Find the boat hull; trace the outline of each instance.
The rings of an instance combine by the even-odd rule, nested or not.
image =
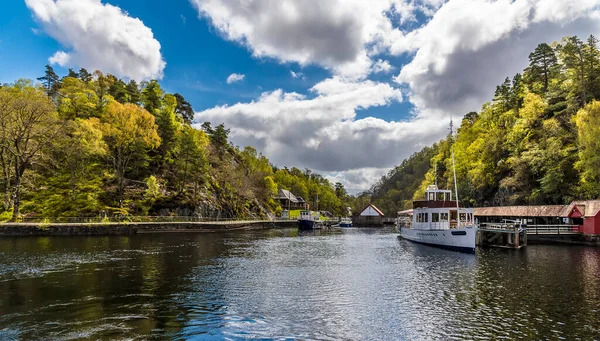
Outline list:
[[[298,229],[301,230],[313,230],[315,227],[315,222],[316,221],[300,219],[302,220],[298,220]]]
[[[341,223],[340,222],[339,227],[348,228],[348,227],[352,227],[352,223]]]
[[[475,252],[475,244],[477,228],[475,227],[438,230],[426,230],[400,227],[400,234],[401,237],[410,241],[462,252],[473,253]]]

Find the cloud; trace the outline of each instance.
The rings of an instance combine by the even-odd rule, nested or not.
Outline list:
[[[349,81],[334,76],[311,87],[310,96],[279,90],[263,93],[257,100],[247,103],[239,103],[229,106],[219,106],[196,113],[196,122],[211,121],[214,125],[223,123],[232,130],[230,137],[233,143],[241,146],[250,145],[254,146],[270,158],[275,164],[310,168],[322,172],[336,172],[338,177],[344,172],[366,168],[378,168],[391,167],[410,155],[412,151],[435,141],[448,123],[437,120],[419,120],[411,122],[389,122],[371,117],[356,119],[356,111],[387,105],[403,100],[400,90],[387,84],[370,81]]]
[[[387,168],[398,164],[412,153],[444,136],[450,116],[459,118],[469,111],[476,110],[492,98],[495,87],[507,77],[522,71],[527,64],[529,54],[540,42],[551,42],[568,35],[600,34],[600,0],[451,0],[405,0],[357,0],[303,1],[191,0],[202,17],[207,18],[223,38],[243,45],[257,58],[272,58],[279,62],[318,65],[333,73],[303,93],[287,92],[281,89],[266,92],[251,102],[216,107],[196,113],[198,122],[224,123],[231,128],[231,138],[237,145],[254,145],[277,164],[309,168],[326,173],[330,179],[344,180],[346,187],[355,190],[366,190]],[[394,78],[404,91],[404,100],[408,100],[416,107],[409,113],[398,113],[402,118],[387,121],[369,116],[369,109],[403,101],[399,86],[368,80],[374,73],[389,73],[399,69]],[[300,72],[289,71],[293,78],[303,77]]]
[[[330,173],[325,176],[331,183],[341,182],[349,194],[355,194],[368,189],[382,176],[389,172],[389,168],[379,168],[365,167],[367,168],[356,169],[340,172],[334,172]]]
[[[600,16],[598,11],[600,0],[575,0],[571,1],[545,0],[532,1],[528,0],[501,1],[454,0],[443,4],[426,25],[402,36],[397,36],[390,45],[391,53],[398,55],[408,52],[415,54],[413,60],[403,67],[395,78],[397,82],[407,84],[411,89],[410,100],[423,115],[462,115],[469,111],[478,110],[483,103],[491,99],[496,85],[500,84],[505,77],[521,72],[527,66],[529,53],[541,42],[551,42],[567,35],[587,36],[591,33],[600,33]]]
[[[376,73],[387,73],[393,70],[395,68],[386,60],[378,59],[378,61],[374,63],[373,68],[373,72]]]
[[[326,1],[294,0],[264,1],[230,0],[190,0],[195,6],[202,17],[208,18],[214,27],[227,39],[245,45],[256,58],[269,57],[283,62],[296,62],[301,65],[316,64],[331,70],[337,75],[353,78],[363,78],[371,72],[372,62],[369,55],[381,49],[388,33],[394,30],[389,15],[402,13],[402,19],[415,8],[406,5],[404,1],[396,0],[330,0]]]
[[[66,53],[63,51],[57,51],[54,55],[49,58],[48,60],[50,64],[57,64],[64,67],[65,66],[69,63],[70,59],[70,55]]]
[[[187,20],[186,15],[185,17],[182,13],[180,16],[180,17],[182,21],[182,22],[185,26]]]
[[[25,0],[26,4],[34,16],[42,25],[46,33],[61,43],[68,51],[58,51],[50,59],[61,65],[75,65],[93,70],[97,69],[114,74],[121,77],[127,77],[138,80],[153,78],[161,78],[166,64],[160,52],[161,45],[154,37],[151,29],[145,26],[141,20],[130,17],[118,7],[103,3],[99,0]]]
[[[305,79],[305,78],[302,72],[298,72],[290,71],[291,76],[294,78],[298,78]]]
[[[227,77],[226,82],[228,84],[230,84],[242,81],[245,77],[245,75],[243,74],[232,73]]]

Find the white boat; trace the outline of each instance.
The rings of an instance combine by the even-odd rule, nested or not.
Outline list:
[[[338,225],[338,227],[353,227],[351,218],[346,217],[342,217]]]
[[[474,252],[477,228],[474,220],[473,209],[460,207],[456,200],[452,200],[452,190],[439,190],[436,185],[430,185],[425,192],[425,200],[414,201],[412,210],[399,212],[398,227],[401,237],[411,241],[466,252]]]
[[[454,155],[452,146],[452,161],[454,180],[455,200],[452,200],[452,190],[439,190],[437,185],[429,185],[425,192],[425,200],[414,201],[412,210],[400,212],[397,220],[400,236],[411,241],[466,252],[474,253],[476,241],[477,227],[474,218],[474,209],[461,207],[458,197],[456,174],[454,163]],[[450,129],[451,136],[453,124],[451,120]],[[409,214],[400,214],[404,212]]]

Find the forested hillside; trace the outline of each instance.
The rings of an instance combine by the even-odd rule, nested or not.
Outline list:
[[[396,210],[409,207],[409,200],[422,197],[423,189],[437,178],[440,187],[453,188],[450,145],[454,145],[460,200],[470,206],[525,204],[554,204],[565,203],[575,199],[600,199],[600,101],[600,55],[597,38],[590,36],[585,42],[574,36],[549,45],[542,42],[529,56],[529,65],[523,72],[506,79],[497,89],[491,102],[484,104],[480,112],[472,112],[465,115],[455,136],[449,136],[432,147],[415,154],[385,176],[369,191],[362,195],[381,205],[387,215],[393,215]],[[420,183],[415,189],[413,185],[417,176]],[[415,172],[425,166],[426,172]],[[421,158],[428,158],[427,165]]]
[[[166,94],[156,79],[138,84],[133,80],[127,82],[112,75],[80,69],[77,73],[73,69],[61,79],[49,65],[37,84],[27,79],[0,86],[0,153],[2,200],[2,217],[18,219],[22,216],[48,218],[71,216],[83,217],[145,215],[189,215],[219,217],[263,216],[280,211],[281,207],[272,199],[279,187],[292,190],[312,204],[318,195],[320,209],[340,213],[347,198],[342,184],[333,185],[325,178],[308,170],[274,168],[266,157],[258,153],[254,148],[233,146],[228,140],[229,130],[221,124],[214,126],[206,121],[199,130],[192,127],[194,112],[190,103],[180,94]]]

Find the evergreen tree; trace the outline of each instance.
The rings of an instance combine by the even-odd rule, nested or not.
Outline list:
[[[562,60],[567,71],[571,73],[575,82],[578,85],[575,91],[582,107],[587,103],[587,97],[585,75],[585,63],[583,43],[579,38],[575,36],[563,38],[564,45],[560,46]]]
[[[71,68],[69,68],[68,71],[68,73],[66,77],[79,78],[79,74],[76,72]]]
[[[45,75],[41,77],[37,78],[37,80],[41,81],[44,86],[49,97],[55,99],[58,92],[58,88],[60,87],[59,76],[55,72],[51,65],[45,65]]]
[[[84,82],[87,83],[91,82],[92,80],[92,74],[91,74],[84,68],[80,68],[79,73],[79,79]]]
[[[557,65],[557,58],[555,52],[552,47],[545,43],[543,43],[538,45],[535,49],[529,56],[529,65],[528,70],[532,81],[539,81],[543,83],[542,90],[543,94],[547,92],[551,75],[551,70]]]
[[[126,89],[128,100],[129,103],[138,104],[140,103],[141,95],[138,85],[135,80],[131,80],[126,84]]]
[[[183,96],[178,93],[175,93],[174,95],[177,101],[177,106],[175,110],[175,111],[186,123],[190,124],[193,120],[194,116],[194,112],[192,108],[190,103],[185,100]]]
[[[151,80],[145,87],[142,92],[142,99],[143,107],[149,112],[154,114],[160,107],[163,96],[163,91],[160,86],[157,80]]]
[[[588,86],[591,98],[596,99],[600,99],[600,78],[598,74],[600,71],[600,52],[598,48],[598,39],[592,35],[590,35],[587,40],[587,43],[584,47],[584,57],[586,61],[586,82]]]

